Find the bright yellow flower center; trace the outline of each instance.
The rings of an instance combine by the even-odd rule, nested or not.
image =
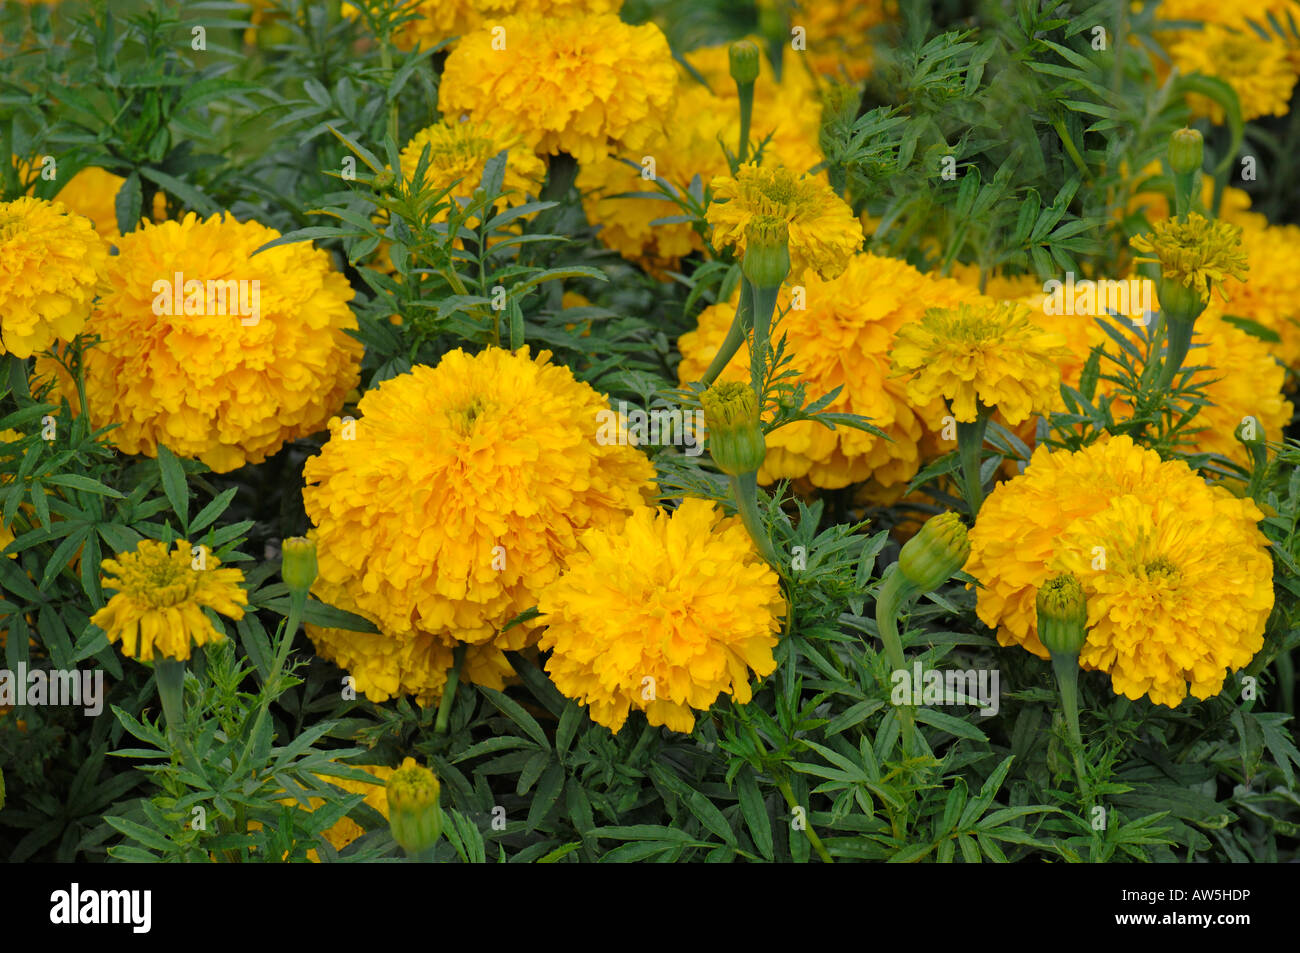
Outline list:
[[[152,608],[164,608],[180,604],[190,599],[198,589],[199,577],[183,551],[169,552],[161,548],[143,548],[138,552],[121,556],[118,561],[121,566],[119,589]]]

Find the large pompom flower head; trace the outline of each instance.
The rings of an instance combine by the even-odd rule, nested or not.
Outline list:
[[[217,215],[201,221],[191,212],[182,221],[148,224],[118,240],[118,254],[107,261],[102,296],[85,329],[100,340],[84,354],[88,411],[95,426],[117,424],[110,437],[122,452],[155,455],[160,442],[179,455],[200,459],[218,473],[261,461],[290,441],[321,429],[359,380],[360,342],[347,332],[358,327],[348,303],[354,294],[346,279],[333,269],[329,254],[300,242],[257,251],[280,237],[279,232],[255,222]],[[37,374],[52,374],[69,401],[77,401],[76,391],[55,360],[37,361]]]
[[[459,649],[465,678],[499,688],[511,670],[503,652],[523,648],[537,641],[536,622],[508,625],[536,603],[538,590],[557,577],[583,529],[619,526],[652,490],[653,468],[645,455],[623,439],[601,440],[598,423],[611,413],[604,397],[543,354],[491,348],[473,356],[459,350],[447,354],[436,367],[418,366],[366,393],[358,404],[358,421],[332,420],[330,440],[305,467],[304,502],[317,544],[319,574],[313,591],[323,600],[373,621],[380,636],[307,627],[321,654],[353,673],[359,688],[375,701],[412,693],[423,703],[440,696]]]
[[[580,17],[508,16],[462,38],[446,63],[439,90],[439,107],[443,115],[498,122],[515,129],[538,154],[568,154],[580,164],[595,161],[617,151],[636,155],[658,133],[671,108],[677,83],[676,68],[666,39],[656,24],[630,26],[611,13]]]
[[[98,279],[108,260],[108,249],[87,218],[70,213],[63,203],[27,197],[0,203],[0,334],[0,354],[9,353],[24,359],[59,342],[69,342],[81,331],[92,308]]]
[[[1264,516],[1252,501],[1208,485],[1181,461],[1166,461],[1124,436],[1101,441],[1074,453],[1038,447],[1024,473],[993,490],[971,533],[971,556],[965,570],[979,581],[977,611],[980,619],[997,630],[1001,645],[1017,644],[1045,659],[1048,654],[1036,629],[1035,592],[1054,575],[1072,572],[1086,592],[1089,634],[1080,654],[1081,667],[1109,672],[1115,693],[1176,707],[1190,693],[1201,700],[1220,692],[1227,673],[1246,666],[1263,645],[1263,629],[1273,604],[1272,567],[1265,537],[1256,525]]]
[[[632,710],[643,710],[650,724],[688,733],[694,726],[694,710],[706,710],[724,693],[743,704],[751,700],[750,671],[763,678],[776,668],[773,653],[786,605],[776,573],[759,557],[740,519],[727,518],[709,501],[687,499],[674,513],[640,507],[620,530],[593,529],[586,532],[564,575],[543,590],[539,604],[545,627],[540,646],[553,651],[545,666],[560,691],[586,705],[593,720],[618,732]]]

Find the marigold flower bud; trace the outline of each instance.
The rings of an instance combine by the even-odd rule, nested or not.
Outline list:
[[[740,40],[730,44],[729,51],[730,75],[738,85],[751,85],[757,80],[760,70],[760,51],[756,44],[748,40]]]
[[[392,189],[396,183],[396,177],[393,172],[386,170],[382,170],[374,175],[372,182],[372,187],[375,192],[382,193]]]
[[[1203,136],[1198,130],[1184,127],[1171,134],[1168,150],[1168,157],[1173,173],[1184,175],[1200,171],[1203,159]]]
[[[742,264],[743,273],[756,288],[779,288],[789,273],[790,267],[788,223],[783,219],[769,216],[755,216],[745,227],[746,247]]]
[[[1065,573],[1049,580],[1038,589],[1036,600],[1037,610],[1037,628],[1039,639],[1052,655],[1078,656],[1087,638],[1087,613],[1085,593],[1078,579],[1072,573]]]
[[[399,769],[392,774],[386,784],[390,827],[394,840],[409,854],[417,854],[433,846],[441,835],[442,815],[439,803],[440,785],[433,772],[415,762],[413,758],[407,757]]]
[[[315,581],[318,572],[317,555],[317,546],[314,540],[303,537],[293,537],[282,541],[282,564],[281,571],[282,579],[292,592],[308,592]]]
[[[764,461],[766,450],[756,395],[749,385],[740,382],[730,381],[713,385],[700,396],[708,429],[708,441],[710,453],[717,466],[725,473],[735,476],[756,472]]]
[[[919,532],[902,547],[898,565],[904,578],[921,593],[929,592],[939,587],[965,564],[970,552],[967,529],[956,512],[950,512],[929,518]]]

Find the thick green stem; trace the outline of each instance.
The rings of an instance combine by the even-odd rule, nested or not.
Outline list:
[[[1168,392],[1190,349],[1194,326],[1194,321],[1170,316],[1166,323],[1167,342],[1165,360],[1158,387],[1159,391],[1163,394]]]
[[[906,660],[897,623],[899,613],[903,603],[915,591],[895,563],[886,574],[876,597],[876,617],[877,625],[892,671],[907,671]],[[904,755],[911,751],[915,730],[915,714],[910,704],[897,707],[901,724]]]
[[[983,496],[982,480],[980,476],[982,451],[991,410],[980,405],[976,420],[972,422],[958,422],[956,426],[959,458],[962,472],[963,492],[971,518],[976,517],[982,504]]]
[[[1080,791],[1086,804],[1091,807],[1092,800],[1086,771],[1082,759],[1083,745],[1079,725],[1077,680],[1079,669],[1077,656],[1053,652],[1051,656],[1054,671],[1070,736],[1071,755]]]
[[[164,711],[169,736],[179,749],[184,763],[197,774],[202,774],[199,763],[188,741],[184,711],[184,682],[187,664],[182,660],[160,657],[154,664],[155,679]]]
[[[803,830],[812,848],[824,863],[834,863],[833,859],[812,827],[807,817],[807,810],[805,807],[805,822]],[[796,800],[791,787],[788,781],[782,779],[778,781],[778,786],[792,812],[798,807],[802,807]]]
[[[731,477],[733,495],[743,524],[758,548],[760,554],[778,573],[782,573],[782,565],[778,558],[772,543],[763,526],[757,503],[757,472]]]
[[[753,334],[751,346],[751,382],[759,401],[760,410],[763,403],[764,389],[767,373],[767,354],[769,346],[770,329],[780,287],[762,287],[754,285],[752,289],[753,303]]]
[[[453,656],[453,667],[449,672],[442,696],[440,700],[435,725],[435,734],[445,734],[448,729],[450,715],[461,676],[467,649],[467,645],[461,644],[455,648]]]
[[[740,109],[740,124],[739,143],[737,155],[738,163],[743,165],[747,161],[748,153],[748,144],[751,122],[754,93],[754,83],[737,84]]]
[[[702,382],[705,387],[711,386],[734,357],[744,342],[752,308],[752,294],[748,282],[742,280],[740,300],[731,325],[721,346],[702,378]]]

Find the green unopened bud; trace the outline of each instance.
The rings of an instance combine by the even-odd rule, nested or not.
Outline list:
[[[391,171],[383,170],[374,175],[372,182],[372,187],[375,192],[382,193],[388,191],[394,187],[396,183],[396,177]]]
[[[408,757],[390,777],[386,786],[389,822],[393,838],[408,854],[415,855],[432,847],[440,836],[442,824],[442,812],[439,804],[440,784],[432,772]]]
[[[1087,611],[1085,593],[1078,579],[1073,574],[1067,573],[1051,578],[1039,588],[1036,601],[1037,609],[1037,626],[1039,639],[1052,655],[1078,656],[1087,638]]]
[[[742,264],[742,270],[745,276],[756,288],[779,288],[789,273],[790,269],[788,224],[784,219],[768,216],[755,216],[745,227],[746,247]]]
[[[314,540],[303,537],[292,537],[282,541],[282,561],[281,574],[283,580],[291,592],[308,592],[316,579],[318,573],[317,554],[317,546]]]
[[[1161,276],[1157,283],[1157,290],[1160,307],[1169,323],[1180,321],[1190,323],[1194,322],[1206,308],[1208,303],[1196,288],[1184,284],[1176,278]]]
[[[760,50],[756,44],[748,40],[740,40],[730,44],[729,51],[730,75],[738,85],[751,85],[757,80],[760,70]]]
[[[970,550],[967,528],[954,511],[929,518],[919,532],[902,547],[899,560],[899,570],[908,583],[921,593],[933,591],[949,579],[967,562]]]
[[[1191,128],[1183,128],[1172,133],[1169,144],[1168,157],[1172,171],[1176,174],[1185,175],[1200,171],[1203,160],[1203,138],[1200,132]]]
[[[700,395],[708,431],[708,443],[710,454],[720,470],[729,475],[736,476],[756,472],[763,463],[766,450],[756,395],[749,385],[733,381],[716,384]]]

